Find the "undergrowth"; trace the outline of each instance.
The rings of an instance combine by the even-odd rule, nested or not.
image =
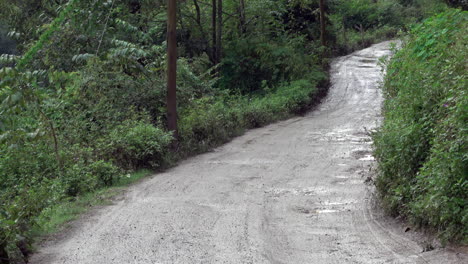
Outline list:
[[[379,164],[380,174],[377,180],[377,186],[387,210],[393,214],[403,215],[416,225],[433,228],[445,240],[468,242],[468,148],[467,144],[468,130],[468,96],[466,86],[467,75],[466,60],[467,55],[468,11],[451,10],[428,19],[412,29],[401,50],[398,51],[389,64],[383,88],[385,99],[383,112],[385,119],[382,127],[374,137],[376,150],[375,154]]]

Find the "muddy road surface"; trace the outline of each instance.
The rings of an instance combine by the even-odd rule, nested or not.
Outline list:
[[[385,42],[334,60],[331,71],[332,86],[328,95],[317,109],[304,116],[291,119],[251,131],[212,152],[191,158],[164,173],[155,175],[133,186],[111,205],[97,209],[72,224],[72,228],[59,238],[45,243],[33,257],[30,263],[114,264],[143,263],[178,263],[182,264],[199,263],[282,263],[286,264],[371,263],[468,263],[466,252],[448,248],[432,248],[410,231],[405,233],[405,226],[397,223],[373,209],[372,184],[368,183],[374,161],[371,155],[371,139],[367,133],[379,124],[382,98],[379,86],[383,76],[377,58],[390,54],[389,42]]]

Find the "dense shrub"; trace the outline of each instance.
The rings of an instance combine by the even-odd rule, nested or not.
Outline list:
[[[149,166],[155,168],[159,165],[169,144],[172,142],[172,135],[168,132],[163,131],[163,130],[148,123],[140,121],[125,121],[120,125],[116,126],[107,136],[102,138],[98,147],[102,153],[101,155],[109,160],[113,160],[118,164],[124,168],[131,169],[135,169]]]
[[[262,96],[247,97],[245,96],[229,96],[209,98],[202,98],[194,101],[191,106],[181,113],[180,122],[180,142],[183,149],[188,152],[195,152],[204,151],[215,145],[225,142],[229,139],[241,133],[246,129],[259,127],[267,124],[304,111],[308,108],[313,101],[317,99],[318,87],[326,85],[326,74],[322,71],[318,69],[310,69],[311,73],[306,76],[309,79],[301,79],[282,85]]]
[[[187,150],[191,149],[196,152],[202,151],[207,149],[214,145],[225,142],[228,139],[243,132],[243,121],[239,106],[236,103],[235,99],[231,101],[231,97],[224,98],[220,97],[218,98],[203,98],[193,101],[191,107],[186,109],[181,113],[180,122],[180,138],[182,146]]]
[[[375,136],[376,156],[379,162],[380,174],[377,181],[377,185],[385,205],[390,212],[406,216],[414,223],[435,228],[446,238],[468,240],[468,180],[467,176],[468,168],[467,123],[468,96],[466,92],[466,71],[468,12],[452,10],[441,14],[427,20],[422,24],[413,28],[402,49],[398,51],[388,66],[384,87],[385,100],[384,109],[385,120],[381,129]]]
[[[232,91],[237,91],[243,94],[250,94],[256,92],[263,92],[264,88],[277,86],[280,82],[288,82],[299,79],[310,72],[309,69],[314,67],[321,62],[316,51],[320,52],[321,48],[315,43],[309,41],[302,37],[286,36],[270,41],[263,37],[252,37],[246,38],[241,38],[230,42],[226,49],[225,56],[222,62],[221,71],[222,72],[219,84],[222,89],[228,89]]]
[[[460,7],[464,9],[462,10],[468,11],[468,1],[466,0],[445,0],[445,2],[451,6],[456,7]]]
[[[5,27],[0,24],[0,54],[13,54],[15,51],[15,44],[11,39],[7,37],[7,32],[6,27]]]
[[[118,178],[121,173],[118,167],[109,162],[100,160],[87,164],[79,161],[68,168],[63,176],[61,180],[64,184],[65,192],[66,196],[74,196],[95,190],[107,186],[111,186]]]
[[[334,45],[332,49],[335,53],[344,54],[369,46],[374,43],[396,37],[399,31],[404,31],[413,24],[418,22],[427,17],[443,11],[447,6],[441,1],[421,0],[401,0],[397,1],[391,0],[382,0],[378,1],[366,0],[335,0],[330,2],[330,6],[332,10],[332,15],[330,15],[335,41]]]

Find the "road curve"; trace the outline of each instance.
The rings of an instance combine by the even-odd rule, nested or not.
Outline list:
[[[379,124],[382,96],[378,88],[383,74],[378,64],[378,57],[390,55],[389,42],[384,42],[333,61],[331,69],[332,86],[328,95],[318,109],[304,116],[291,119],[251,131],[212,152],[191,158],[164,173],[155,175],[129,188],[125,194],[111,205],[96,210],[74,223],[72,229],[58,239],[45,243],[31,259],[31,263],[104,264],[153,263],[282,263],[286,264],[341,263],[468,263],[467,253],[455,249],[439,248],[424,252],[426,242],[416,240],[413,231],[404,233],[404,227],[385,217],[373,208],[371,184],[366,184],[373,162],[369,132]]]

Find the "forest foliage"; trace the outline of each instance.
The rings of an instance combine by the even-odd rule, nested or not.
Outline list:
[[[394,214],[401,214],[417,225],[431,227],[445,239],[468,241],[468,211],[466,207],[468,199],[468,113],[467,74],[466,59],[467,55],[468,11],[452,10],[428,19],[423,23],[412,28],[401,50],[397,52],[388,66],[384,87],[385,100],[384,111],[385,120],[381,129],[375,136],[376,157],[379,162],[379,175],[377,185],[387,209]]]
[[[16,46],[0,58],[0,263],[26,258],[30,252],[35,230],[39,230],[55,208],[84,194],[125,181],[128,173],[142,168],[163,169],[181,158],[208,150],[242,133],[245,129],[257,127],[306,111],[325,91],[327,83],[327,64],[331,56],[348,53],[378,41],[394,37],[399,31],[404,32],[414,23],[445,8],[445,4],[436,0],[326,0],[326,47],[320,43],[319,3],[314,0],[216,0],[179,1],[177,26],[178,52],[178,100],[180,137],[177,152],[173,149],[171,132],[167,131],[165,108],[166,82],[166,0],[117,0],[101,1],[79,0],[38,1],[28,0],[0,0],[0,32],[8,31],[7,36],[0,34],[2,42],[7,38],[10,48],[13,39]]]

